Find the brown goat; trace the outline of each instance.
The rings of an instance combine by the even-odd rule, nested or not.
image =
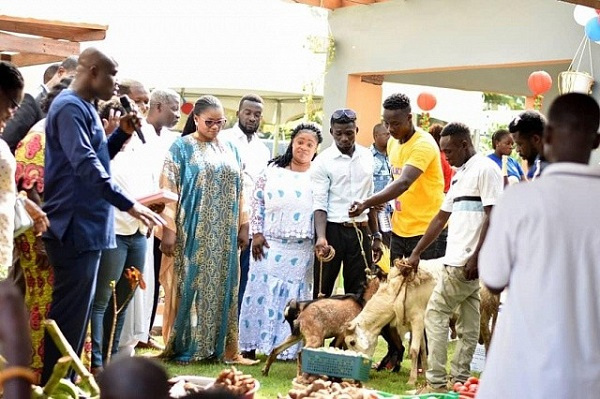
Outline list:
[[[375,277],[368,279],[364,292],[360,296],[350,294],[318,299],[309,301],[297,302],[293,300],[285,307],[286,320],[290,322],[292,333],[284,342],[272,350],[262,371],[266,377],[272,364],[280,353],[291,346],[302,341],[305,348],[314,348],[323,347],[325,339],[335,338],[334,345],[340,346],[344,343],[343,334],[345,324],[356,317],[361,311],[364,305],[375,293],[379,286],[379,279]],[[298,357],[298,376],[301,372],[301,352]],[[296,320],[291,320],[296,316]]]
[[[484,345],[487,354],[488,352],[491,340],[495,328],[500,304],[500,296],[493,294],[482,284],[480,284],[480,328],[479,343]],[[455,327],[458,316],[455,312],[450,319],[451,338],[455,339],[457,335]],[[491,329],[490,326],[490,320],[491,322]]]

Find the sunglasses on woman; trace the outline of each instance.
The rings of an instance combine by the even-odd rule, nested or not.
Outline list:
[[[212,120],[208,120],[203,118],[198,118],[202,120],[203,120],[207,128],[211,128],[212,126],[216,125],[222,128],[226,123],[227,121],[227,119]]]

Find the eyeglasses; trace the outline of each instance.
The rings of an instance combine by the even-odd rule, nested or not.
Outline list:
[[[11,106],[10,108],[16,111],[17,110],[20,108],[20,103],[15,100],[16,99],[10,98]]]
[[[15,111],[19,109],[20,107],[20,103],[15,100],[15,99],[11,97],[6,93],[2,89],[2,94],[9,100],[10,104],[9,109]]]
[[[212,126],[216,125],[221,128],[226,124],[227,120],[228,119],[210,120],[205,119],[203,118],[199,118],[203,120],[207,128],[211,128]]]
[[[331,117],[331,121],[343,119],[348,119],[351,121],[355,121],[357,117],[356,113],[354,110],[350,109],[339,109],[335,111],[334,111]]]

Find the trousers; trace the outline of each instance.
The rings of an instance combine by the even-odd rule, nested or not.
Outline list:
[[[75,248],[73,243],[63,243],[55,239],[44,239],[45,247],[50,263],[54,270],[54,283],[51,307],[48,317],[56,322],[68,342],[77,354],[82,352],[87,325],[89,324],[92,303],[95,291],[100,260],[101,250],[81,251]],[[47,332],[44,339],[44,363],[41,380],[42,386],[47,382],[57,361],[62,355]]]

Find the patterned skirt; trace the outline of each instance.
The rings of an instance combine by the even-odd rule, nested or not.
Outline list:
[[[283,314],[287,302],[292,299],[303,300],[311,299],[313,290],[313,266],[314,260],[313,241],[309,239],[278,239],[266,237],[270,248],[265,248],[266,254],[262,260],[258,261],[251,259],[247,286],[241,308],[239,331],[240,350],[245,351],[255,350],[261,353],[269,354],[273,348],[282,343],[291,333],[289,325],[284,319]],[[299,343],[281,353],[278,358],[286,360],[295,358],[300,347]]]

